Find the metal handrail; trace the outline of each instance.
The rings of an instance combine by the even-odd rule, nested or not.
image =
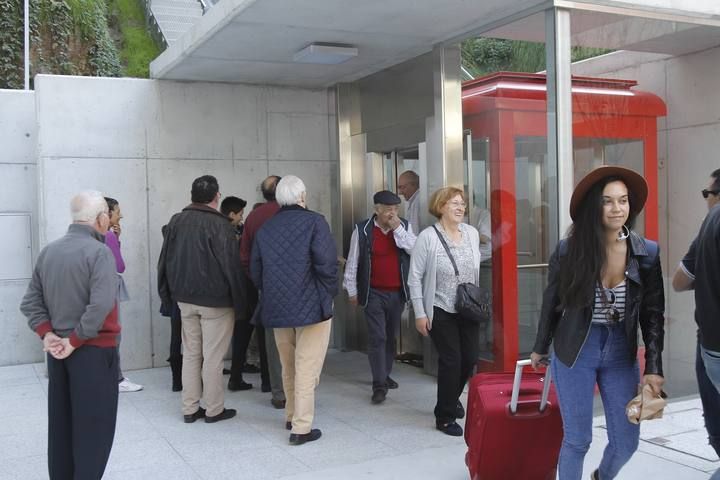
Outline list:
[[[520,269],[535,269],[548,268],[550,264],[544,263],[540,263],[542,264],[534,264],[518,265],[517,268]]]
[[[165,50],[169,45],[165,36],[161,29],[159,24],[152,11],[151,6],[152,0],[145,0],[145,15],[147,27],[150,34],[154,41],[158,44],[162,46],[162,50]]]
[[[197,0],[199,4],[200,4],[202,9],[203,15],[216,3],[211,0]]]

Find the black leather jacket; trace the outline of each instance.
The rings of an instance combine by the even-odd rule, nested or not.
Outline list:
[[[233,228],[227,218],[216,210],[206,205],[192,203],[174,216],[163,230],[164,240],[158,263],[158,289],[163,311],[172,311],[172,302],[183,302],[208,307],[234,307],[236,318],[242,319],[249,316],[246,299],[246,278],[240,266],[239,247]]]
[[[654,374],[663,375],[661,355],[664,341],[664,291],[659,252],[656,243],[642,238],[632,231],[629,238],[629,257],[626,268],[627,288],[624,325],[629,342],[628,356],[635,358],[637,354],[637,329],[639,323],[645,347],[645,374]],[[561,240],[549,261],[548,284],[543,296],[543,302],[534,351],[540,354],[547,354],[551,343],[558,359],[568,366],[573,366],[588,336],[591,324],[594,292],[588,292],[588,305],[578,308],[561,308],[558,290],[561,273],[560,257],[564,255],[567,249],[566,240]],[[648,250],[657,252],[653,255],[649,255]]]

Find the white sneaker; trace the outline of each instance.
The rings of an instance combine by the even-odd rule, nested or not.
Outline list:
[[[120,393],[127,392],[136,392],[142,390],[144,386],[131,382],[129,379],[125,378],[118,384]]]

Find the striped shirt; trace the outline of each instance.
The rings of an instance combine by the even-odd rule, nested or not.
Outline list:
[[[602,324],[615,323],[624,320],[626,291],[626,281],[624,280],[614,288],[606,289],[599,284],[596,286],[593,310],[592,322],[596,324]]]

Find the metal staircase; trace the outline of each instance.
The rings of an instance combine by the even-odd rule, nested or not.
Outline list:
[[[202,16],[204,12],[211,4],[201,3],[200,0],[146,0],[150,5],[150,12],[166,44],[171,45],[182,37]]]

